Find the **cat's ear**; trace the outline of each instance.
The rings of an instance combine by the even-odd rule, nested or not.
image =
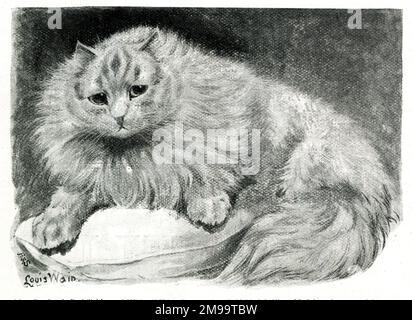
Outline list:
[[[75,56],[81,60],[82,62],[86,62],[90,61],[97,56],[97,55],[96,51],[92,48],[85,45],[78,41],[77,41],[75,53]]]
[[[143,40],[141,44],[139,44],[138,50],[143,50],[155,39],[158,34],[158,30],[157,29],[151,33],[145,40]]]

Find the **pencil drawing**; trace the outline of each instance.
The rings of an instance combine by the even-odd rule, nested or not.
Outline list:
[[[40,79],[29,108],[16,107],[14,118],[14,178],[20,212],[16,225],[29,221],[29,239],[16,235],[16,247],[20,261],[27,254],[43,272],[54,270],[69,278],[82,273],[96,279],[152,279],[180,277],[205,277],[229,284],[268,284],[289,281],[315,281],[343,278],[370,267],[383,247],[391,228],[400,218],[398,180],[372,139],[367,125],[336,109],[334,103],[256,66],[251,59],[243,59],[229,52],[224,54],[186,38],[176,30],[162,25],[134,23],[93,42],[84,43],[72,38],[70,51]],[[87,244],[91,230],[103,233],[105,223],[118,230],[132,229],[126,238],[109,231],[105,263],[87,260],[83,247],[79,270],[69,266],[56,257],[74,255],[78,246]],[[22,179],[18,172],[31,159],[31,179]],[[39,180],[47,186],[46,191],[28,195]],[[18,88],[23,75],[32,71],[16,68]],[[24,37],[18,29],[14,46],[17,51]],[[397,11],[383,11],[382,15],[396,19]],[[100,250],[103,242],[92,241],[94,253]],[[62,29],[48,30],[64,36],[65,20]],[[125,208],[134,219],[121,218]],[[19,101],[19,90],[15,90],[15,101]],[[17,132],[25,125],[25,135]],[[171,268],[157,269],[160,264]],[[298,27],[298,18],[292,21]],[[400,109],[393,110],[400,116]]]

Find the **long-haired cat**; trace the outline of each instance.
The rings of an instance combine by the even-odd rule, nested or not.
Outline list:
[[[75,53],[55,70],[47,82],[38,107],[40,115],[36,135],[36,150],[41,154],[47,171],[57,188],[46,211],[36,218],[33,232],[36,246],[47,249],[55,248],[76,238],[84,221],[98,208],[110,206],[145,207],[152,208],[163,207],[177,210],[191,221],[211,229],[225,223],[234,207],[246,208],[257,215],[219,277],[249,283],[299,279],[317,280],[345,276],[371,265],[383,244],[392,220],[397,217],[393,204],[397,193],[376,152],[367,141],[363,132],[353,121],[337,113],[326,103],[316,100],[274,80],[257,76],[252,69],[244,64],[217,56],[186,42],[173,33],[145,27],[140,27],[116,34],[92,48],[78,43]],[[260,130],[261,159],[259,172],[252,177],[244,176],[239,164],[178,163],[160,164],[153,160],[153,133],[158,129],[173,130],[177,122],[183,124],[185,129],[195,129],[204,132],[210,129]]]

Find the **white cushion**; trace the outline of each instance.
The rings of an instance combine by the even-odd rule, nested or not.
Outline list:
[[[195,227],[182,217],[178,217],[175,212],[166,210],[156,210],[111,208],[99,211],[92,215],[84,225],[75,246],[64,255],[56,254],[49,256],[44,255],[33,245],[32,236],[32,227],[33,219],[26,220],[18,228],[15,234],[16,241],[25,247],[36,260],[59,272],[69,272],[81,277],[103,279],[154,279],[181,276],[187,274],[191,274],[216,267],[225,262],[235,248],[243,229],[250,224],[253,216],[245,211],[239,210],[233,215],[222,229],[214,233],[210,233],[199,227]]]

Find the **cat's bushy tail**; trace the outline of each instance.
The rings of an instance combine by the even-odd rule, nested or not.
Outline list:
[[[302,194],[299,199],[283,200],[277,212],[265,214],[257,219],[244,236],[237,252],[232,260],[220,276],[221,280],[230,280],[246,284],[268,283],[289,280],[321,280],[346,277],[359,270],[364,270],[371,265],[385,242],[385,238],[388,232],[391,218],[391,196],[388,190],[383,185],[381,194],[368,197],[354,192],[345,188],[319,190],[314,193]]]

